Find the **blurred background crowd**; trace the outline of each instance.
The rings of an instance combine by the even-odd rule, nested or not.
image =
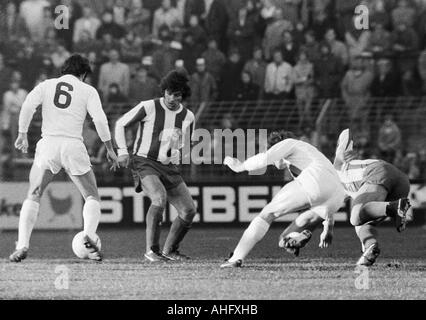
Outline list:
[[[28,93],[34,86],[47,78],[58,76],[63,62],[74,52],[83,54],[90,60],[94,72],[86,81],[98,89],[103,101],[106,113],[113,118],[138,102],[159,96],[159,80],[172,69],[181,69],[189,74],[193,94],[187,106],[199,117],[220,102],[256,102],[258,110],[272,101],[293,101],[298,119],[296,127],[301,137],[330,150],[328,154],[331,158],[335,140],[315,136],[317,115],[314,101],[321,99],[341,99],[341,107],[355,129],[359,148],[363,157],[378,157],[394,163],[408,173],[412,179],[426,178],[426,147],[421,138],[404,137],[398,125],[401,108],[387,108],[383,102],[376,112],[379,125],[374,134],[369,126],[370,109],[366,109],[369,100],[385,101],[397,97],[426,97],[426,0],[155,0],[13,0],[0,2],[0,126],[0,178],[10,178],[19,157],[13,150],[13,142],[16,137],[20,106]],[[104,162],[103,152],[92,126],[88,124],[85,130],[85,139],[94,164]],[[356,5],[365,5],[369,10],[368,29],[356,29],[354,22]],[[238,127],[231,114],[223,113],[222,125],[229,128]],[[413,141],[414,148],[407,148],[405,141],[409,138]],[[59,5],[65,5],[68,9],[63,17]],[[57,25],[65,22],[69,28],[60,29]]]

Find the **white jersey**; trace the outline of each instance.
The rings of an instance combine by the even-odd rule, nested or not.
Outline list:
[[[286,139],[276,144],[264,153],[259,154],[249,159],[244,162],[244,168],[248,171],[253,171],[273,164],[279,168],[287,166],[294,178],[309,167],[315,167],[335,173],[332,163],[315,147],[303,141],[292,139]]]
[[[99,95],[95,88],[81,81],[76,77],[72,75],[65,75],[59,78],[50,79],[43,82],[36,86],[28,95],[22,107],[19,122],[19,132],[27,133],[32,117],[37,107],[41,105],[42,111],[42,137],[51,136],[59,136],[83,140],[82,136],[83,126],[88,112],[92,118],[100,138],[103,142],[111,140],[107,118],[103,110]]]

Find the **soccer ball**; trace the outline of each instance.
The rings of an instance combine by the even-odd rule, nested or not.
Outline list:
[[[84,244],[84,237],[85,235],[83,231],[81,231],[74,236],[72,243],[72,249],[74,253],[78,258],[83,259],[88,259],[89,257],[90,250],[87,249]],[[100,250],[101,248],[101,241],[98,235],[97,234],[94,240],[99,248]]]

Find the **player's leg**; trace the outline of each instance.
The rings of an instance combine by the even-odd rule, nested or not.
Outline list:
[[[34,164],[31,169],[29,177],[29,188],[27,197],[22,206],[20,213],[18,232],[18,241],[16,246],[16,250],[10,257],[10,261],[15,262],[19,262],[26,258],[29,247],[30,240],[32,232],[38,216],[41,196],[48,185],[53,179],[54,175],[51,171],[42,169]]]
[[[194,218],[196,213],[194,202],[186,184],[183,182],[176,187],[169,190],[167,192],[169,202],[178,210],[178,216],[173,222],[164,246],[163,253],[166,255],[176,259],[183,259],[189,258],[179,253],[178,249],[180,244],[191,227]]]
[[[163,257],[160,251],[160,246],[161,224],[163,217],[163,213],[166,208],[167,200],[167,193],[165,188],[159,177],[155,175],[147,175],[141,179],[142,188],[144,193],[152,201],[146,217],[146,252],[145,257],[152,262],[157,261],[163,261],[168,260]]]
[[[263,239],[270,227],[270,226],[275,219],[289,213],[301,211],[310,207],[310,203],[307,195],[301,185],[296,181],[292,181],[284,186],[276,196],[272,200],[250,224],[244,233],[231,258],[229,259],[227,264],[222,265],[223,267],[236,266],[231,264],[239,264],[259,241]]]

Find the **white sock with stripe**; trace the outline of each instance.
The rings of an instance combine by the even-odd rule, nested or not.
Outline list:
[[[230,262],[234,262],[238,260],[243,260],[258,242],[263,239],[270,227],[270,225],[263,219],[257,216],[250,224],[244,233],[234,252],[233,256],[229,260]]]
[[[38,216],[39,208],[40,207],[39,203],[28,199],[26,199],[22,205],[20,213],[19,223],[18,240],[17,244],[16,249],[29,248],[29,244],[32,232]]]

